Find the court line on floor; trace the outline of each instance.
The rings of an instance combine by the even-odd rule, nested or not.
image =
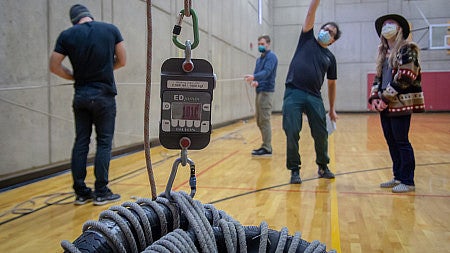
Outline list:
[[[338,201],[336,185],[336,181],[332,179],[331,184],[331,188],[330,195],[331,193],[330,204],[330,213],[331,235],[331,248],[335,250],[337,253],[341,253],[340,236],[339,216],[338,207]],[[328,141],[329,147],[328,147],[330,159],[329,166],[335,170],[335,154],[334,135],[330,135]]]

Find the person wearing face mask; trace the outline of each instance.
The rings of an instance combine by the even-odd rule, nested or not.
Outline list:
[[[412,112],[424,112],[424,98],[421,86],[421,70],[419,62],[419,46],[413,42],[407,41],[410,31],[409,22],[403,17],[396,14],[389,14],[379,17],[375,22],[375,26],[377,33],[380,38],[376,63],[376,73],[368,102],[371,106],[371,110],[380,112],[380,119],[385,139],[388,145],[390,154],[393,164],[393,178],[386,182],[380,184],[380,188],[392,188],[392,192],[397,193],[415,191],[415,185],[414,179],[415,161],[414,152],[408,137],[410,126]]]
[[[275,87],[275,82],[278,60],[275,54],[270,49],[270,45],[271,41],[269,35],[263,35],[258,38],[258,51],[262,54],[257,60],[253,75],[246,75],[244,78],[246,82],[256,89],[256,93],[255,106],[256,110],[255,115],[257,125],[261,133],[262,141],[260,148],[256,149],[251,152],[252,156],[272,156],[271,133],[271,123],[270,119],[272,110],[272,100]]]
[[[301,158],[299,152],[300,131],[302,130],[302,114],[306,114],[313,138],[316,155],[316,163],[318,167],[318,177],[330,179],[335,177],[327,166],[330,160],[328,154],[328,135],[326,123],[326,113],[320,91],[326,74],[328,79],[329,115],[331,120],[335,122],[337,117],[334,105],[336,93],[337,65],[335,57],[328,47],[341,37],[341,32],[338,26],[335,22],[328,22],[321,26],[317,39],[314,36],[314,24],[316,11],[320,2],[319,0],[312,0],[309,7],[301,32],[296,50],[290,64],[286,80],[282,111],[283,115],[283,129],[287,138],[286,161],[286,167],[291,173],[290,184],[302,184],[300,176]]]

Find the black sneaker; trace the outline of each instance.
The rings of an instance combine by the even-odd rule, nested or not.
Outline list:
[[[103,196],[96,196],[93,201],[94,201],[94,205],[101,206],[99,205],[104,205],[108,203],[113,202],[120,200],[121,196],[119,194],[115,194],[110,191],[109,191]]]
[[[260,157],[265,156],[271,156],[272,154],[272,152],[265,149],[265,148],[261,148],[257,150],[253,150],[252,152],[252,156],[256,156]]]
[[[93,198],[92,194],[88,194],[90,195],[76,195],[76,198],[74,202],[75,205],[83,205],[87,203],[92,201],[93,199]]]
[[[331,172],[327,166],[324,167],[320,166],[319,166],[318,170],[318,174],[319,178],[322,178],[331,179],[335,178],[335,175]]]
[[[302,182],[301,177],[300,179],[299,171],[297,170],[291,170],[291,175],[290,184],[301,184]]]

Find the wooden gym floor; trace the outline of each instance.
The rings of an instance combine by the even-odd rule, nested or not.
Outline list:
[[[274,155],[270,158],[251,158],[250,151],[260,145],[260,135],[254,120],[242,121],[213,131],[209,146],[202,151],[189,151],[189,157],[196,163],[197,177],[197,192],[194,198],[205,204],[212,203],[218,209],[223,210],[244,225],[258,225],[265,220],[271,229],[279,230],[283,227],[287,227],[291,236],[297,231],[302,232],[302,238],[308,241],[318,240],[327,245],[327,251],[334,249],[340,252],[450,252],[450,113],[430,113],[413,115],[410,139],[415,150],[416,164],[416,192],[404,194],[392,194],[389,189],[379,189],[379,183],[391,179],[391,162],[381,130],[378,115],[374,113],[360,114],[341,114],[337,124],[337,130],[329,138],[330,169],[337,174],[335,180],[317,179],[313,141],[305,121],[300,142],[303,163],[301,173],[302,185],[288,185],[290,174],[285,168],[285,138],[281,123],[281,115],[273,114],[272,121]],[[114,158],[111,163],[110,178],[110,189],[122,195],[122,201],[103,206],[94,206],[90,203],[82,206],[73,206],[70,171],[53,177],[0,193],[0,252],[62,252],[60,240],[73,241],[81,235],[82,225],[88,220],[98,220],[98,215],[110,206],[144,197],[151,196],[144,155],[143,151]],[[180,151],[154,147],[151,152],[158,194],[164,192],[173,163]],[[180,166],[172,190],[191,192],[188,185],[189,169]],[[94,180],[90,166],[87,183],[92,186]]]

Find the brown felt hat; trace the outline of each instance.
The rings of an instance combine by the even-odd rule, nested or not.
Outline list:
[[[389,14],[380,17],[376,19],[375,24],[375,26],[378,36],[380,36],[382,28],[383,23],[387,20],[391,19],[396,21],[399,24],[403,31],[403,37],[404,39],[408,38],[410,31],[410,27],[408,22],[403,16],[396,14]]]

